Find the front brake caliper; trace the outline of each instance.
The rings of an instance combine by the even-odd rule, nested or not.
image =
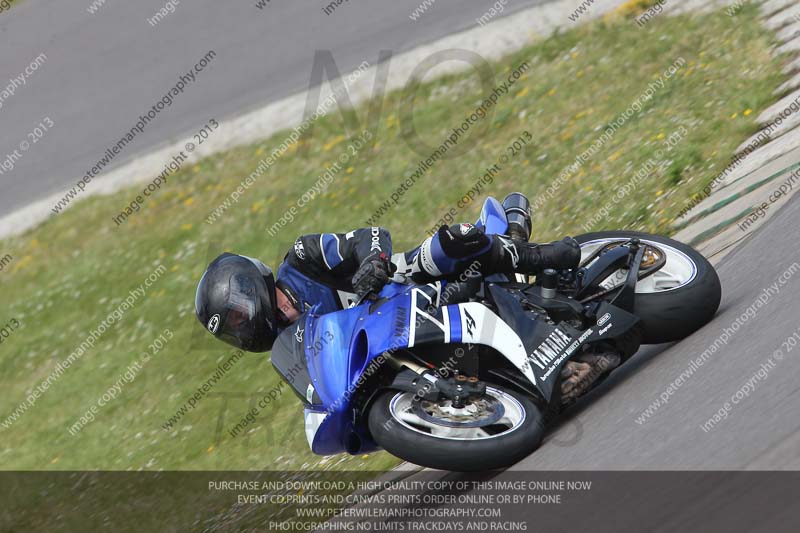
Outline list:
[[[444,397],[452,401],[453,407],[459,409],[464,407],[468,399],[472,397],[483,397],[486,392],[486,384],[474,377],[468,377],[460,374],[453,377],[445,379],[441,378],[437,380],[436,385],[438,389]]]

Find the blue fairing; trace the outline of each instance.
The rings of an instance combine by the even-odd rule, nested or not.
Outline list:
[[[364,453],[378,449],[365,427],[353,420],[352,395],[370,362],[388,350],[408,347],[411,310],[417,302],[412,302],[412,291],[415,286],[391,283],[381,291],[380,297],[386,299],[371,314],[369,305],[318,315],[313,310],[307,316],[304,328],[304,341],[309,373],[314,390],[309,390],[308,398],[317,402],[306,405],[306,432],[313,452],[322,455],[330,455],[343,452]],[[486,233],[506,233],[507,221],[503,207],[496,199],[490,197],[484,203],[477,226],[485,228]],[[461,342],[461,326],[457,306],[447,306],[449,342]]]
[[[484,228],[485,234],[505,234],[508,227],[507,219],[504,208],[494,197],[488,197],[485,201],[482,208],[479,219],[476,223],[476,226]]]
[[[490,196],[485,200],[478,220],[476,226],[483,228],[486,234],[505,234],[508,228],[508,223],[504,208],[495,198]],[[496,274],[485,278],[490,281],[502,281],[506,279],[506,276],[502,274]]]
[[[379,448],[362,426],[353,423],[351,395],[371,361],[386,351],[407,347],[409,343],[411,292],[415,286],[392,283],[384,288],[380,296],[388,299],[370,314],[369,304],[319,316],[309,315],[305,324],[305,346],[323,346],[318,350],[306,350],[309,374],[316,393],[321,403],[306,406],[307,421],[309,413],[326,414],[324,421],[316,430],[310,443],[313,453],[327,455],[350,451],[348,443],[354,434],[358,436],[358,453],[365,453]],[[454,306],[448,306],[456,317],[458,313]],[[452,337],[450,342],[457,342],[461,339]],[[460,326],[451,329],[460,331]]]

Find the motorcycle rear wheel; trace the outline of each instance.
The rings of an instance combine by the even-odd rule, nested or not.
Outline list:
[[[373,404],[368,416],[369,427],[375,441],[392,454],[415,464],[436,469],[456,471],[482,471],[498,469],[512,465],[530,454],[540,445],[545,430],[541,412],[530,399],[516,392],[487,383],[486,395],[459,409],[454,408],[449,400],[437,402],[422,401],[409,392],[390,390],[381,394]]]
[[[665,252],[667,256],[667,262],[661,270],[637,283],[634,313],[641,318],[644,331],[643,344],[655,344],[675,341],[685,338],[712,320],[718,309],[721,301],[721,284],[715,269],[702,254],[685,244],[666,237],[636,231],[600,231],[575,237],[582,249],[582,261],[600,246],[637,238],[645,244],[649,243]]]

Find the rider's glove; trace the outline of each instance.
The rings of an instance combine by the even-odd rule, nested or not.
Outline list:
[[[365,258],[352,278],[352,283],[355,293],[359,298],[370,293],[378,293],[388,282],[390,277],[393,273],[394,267],[385,253],[376,253]]]

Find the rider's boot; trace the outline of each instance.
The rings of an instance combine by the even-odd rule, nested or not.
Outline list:
[[[577,268],[580,262],[581,254],[580,247],[576,241],[570,237],[547,244],[528,243],[503,236],[495,235],[491,252],[491,261],[493,268],[496,272],[510,273],[537,274],[547,268],[562,269]]]

